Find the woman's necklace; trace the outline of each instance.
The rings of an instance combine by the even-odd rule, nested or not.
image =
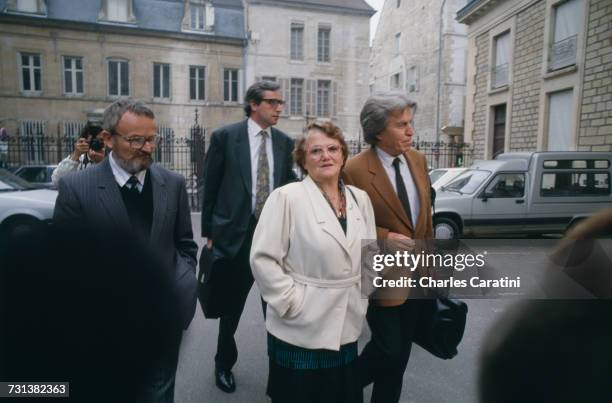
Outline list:
[[[346,202],[344,188],[343,183],[339,180],[338,186],[339,202],[339,206],[336,206],[332,201],[328,194],[324,190],[317,182],[317,184],[324,197],[338,218],[346,218]]]

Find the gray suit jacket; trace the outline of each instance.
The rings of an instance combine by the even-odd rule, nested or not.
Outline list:
[[[187,328],[195,312],[197,296],[197,281],[195,275],[198,248],[193,239],[190,210],[183,177],[157,165],[152,165],[147,174],[151,176],[153,199],[153,215],[151,232],[149,241],[163,268],[171,271],[172,285],[177,296],[180,320],[184,328]],[[59,182],[59,192],[54,211],[54,221],[57,225],[80,227],[86,226],[91,228],[110,231],[110,233],[130,234],[131,226],[126,208],[123,202],[119,187],[115,180],[107,157],[103,162],[92,168],[63,177]]]

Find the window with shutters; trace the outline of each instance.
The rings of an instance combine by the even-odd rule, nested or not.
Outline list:
[[[183,21],[183,28],[192,31],[211,31],[214,27],[215,15],[215,11],[213,6],[210,2],[202,0],[192,0],[187,5],[185,18]]]
[[[576,64],[577,48],[577,39],[579,30],[582,24],[583,6],[580,0],[568,0],[553,7],[552,36],[549,52],[549,71],[561,69]]]
[[[491,73],[491,88],[497,88],[505,86],[509,84],[509,72],[510,50],[510,42],[511,38],[509,30],[497,36],[493,39],[494,43],[493,65]]]
[[[318,80],[317,83],[316,108],[316,115],[322,117],[329,117],[331,113],[330,103],[331,87],[331,81],[327,80]]]
[[[83,88],[83,57],[65,56],[63,57],[64,77],[64,94],[69,95],[82,95],[84,91]]]
[[[163,63],[153,63],[153,98],[170,98],[170,65]]]
[[[191,23],[190,28],[196,30],[205,30],[205,17],[206,13],[205,10],[205,6],[192,4],[190,9],[191,13]]]
[[[303,112],[304,80],[297,78],[291,78],[290,101],[290,114],[295,116],[297,115],[302,116]]]
[[[205,80],[206,66],[190,66],[189,71],[190,100],[205,100]]]
[[[127,60],[114,59],[110,59],[107,61],[108,75],[108,96],[130,96],[129,85],[130,85],[129,78],[129,64]]]
[[[304,113],[306,117],[311,117],[316,115],[316,110],[315,106],[316,102],[316,80],[305,80],[305,88],[306,86],[305,95],[305,100]]]
[[[290,56],[291,60],[304,60],[303,47],[304,29],[304,25],[301,23],[291,23],[291,34],[290,43],[291,41],[290,50]]]
[[[548,108],[548,145],[547,149],[550,151],[569,151],[575,149],[575,141],[572,135],[572,122],[574,111],[573,89],[551,92],[548,96],[549,107]]]
[[[41,14],[46,14],[46,2],[42,0],[17,0],[11,4],[10,1],[7,5],[7,11],[16,11],[24,13]]]
[[[21,84],[21,88],[24,93],[38,93],[42,92],[42,73],[41,56],[40,54],[26,53],[20,53]]]
[[[122,22],[127,22],[129,14],[129,1],[125,0],[107,0],[107,19],[111,21]]]
[[[229,102],[238,102],[239,82],[239,69],[224,69],[224,101]]]
[[[330,47],[331,27],[324,26],[320,26],[318,29],[317,52],[317,62],[330,62]]]

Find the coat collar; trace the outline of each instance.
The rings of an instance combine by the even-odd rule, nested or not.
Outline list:
[[[350,190],[346,188],[346,197],[347,231],[345,235],[338,220],[318,186],[310,176],[306,176],[302,182],[311,204],[314,212],[316,222],[321,225],[321,228],[335,239],[343,249],[349,258],[351,256],[351,252],[354,242],[359,241],[356,229],[360,228],[362,219],[359,208]]]

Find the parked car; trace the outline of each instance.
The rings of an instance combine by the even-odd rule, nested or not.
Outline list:
[[[610,178],[612,174],[612,152],[532,152],[528,153],[508,153],[500,155],[496,160],[477,161],[469,168],[437,192],[434,220],[434,233],[437,238],[445,239],[466,236],[481,236],[564,233],[568,228],[600,209],[612,206],[612,196],[610,190]]]
[[[52,174],[55,169],[58,165],[31,165],[27,166],[22,166],[15,170],[14,174],[31,183],[35,185],[40,188],[55,188],[52,182]]]
[[[58,192],[50,189],[40,189],[4,169],[0,169],[0,235],[6,235],[12,233],[20,228],[38,225],[51,222],[56,199]]]
[[[468,168],[437,168],[439,169],[434,169],[429,172],[430,179],[432,187],[437,191],[444,185],[445,185],[455,178],[460,174],[464,172]]]

